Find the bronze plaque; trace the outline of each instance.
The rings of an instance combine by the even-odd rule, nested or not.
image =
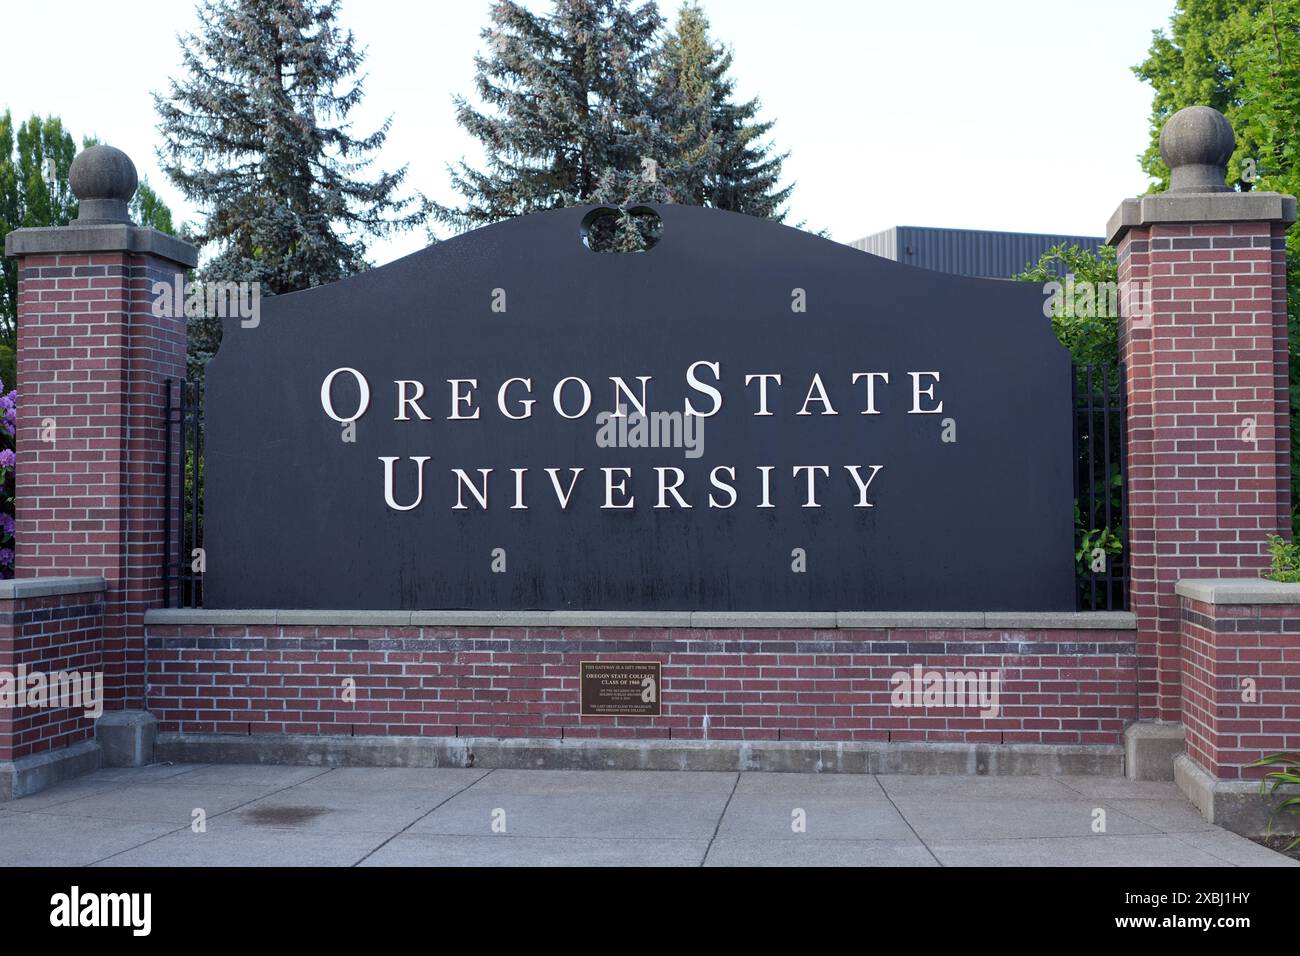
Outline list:
[[[589,661],[580,663],[580,712],[582,716],[661,716],[661,661]]]

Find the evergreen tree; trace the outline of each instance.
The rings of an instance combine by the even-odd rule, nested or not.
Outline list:
[[[169,96],[154,95],[165,143],[158,153],[166,174],[206,217],[193,238],[218,250],[203,270],[203,278],[261,282],[263,294],[287,293],[339,279],[367,268],[366,240],[420,224],[427,214],[422,198],[398,196],[407,168],[366,177],[372,152],[383,144],[392,118],[367,137],[353,137],[347,116],[363,97],[362,77],[353,79],[364,59],[351,33],[338,26],[338,0],[199,0],[200,34],[181,38],[186,78],[171,81]]]
[[[793,186],[779,186],[783,164],[789,153],[773,154],[771,144],[764,141],[775,123],[756,121],[761,106],[757,99],[734,103],[734,81],[729,76],[734,54],[710,39],[708,18],[696,3],[683,4],[672,32],[666,39],[656,75],[655,99],[666,146],[664,179],[676,202],[713,207],[783,221]]]
[[[733,102],[732,54],[709,39],[707,18],[696,4],[683,5],[673,32],[659,45],[663,22],[652,0],[634,9],[628,0],[554,0],[550,14],[534,14],[518,3],[505,0],[493,6],[490,26],[481,33],[489,51],[475,58],[477,92],[486,109],[477,109],[461,96],[454,100],[459,123],[484,145],[486,168],[479,170],[462,161],[451,169],[452,185],[467,201],[460,207],[435,207],[435,219],[459,231],[536,211],[588,203],[619,206],[620,215],[592,223],[587,240],[594,249],[640,249],[653,242],[655,224],[628,211],[639,202],[674,202],[710,206],[781,220],[792,188],[778,185],[785,154],[774,155],[765,138],[774,124],[757,120],[759,101]]]
[[[631,197],[643,201],[668,198],[653,176],[646,176],[642,160],[655,158],[657,131],[648,90],[662,19],[652,1],[633,9],[629,0],[555,0],[550,15],[532,13],[519,3],[503,0],[492,7],[491,25],[481,33],[490,51],[475,57],[477,94],[492,112],[477,110],[462,96],[454,100],[458,122],[484,146],[487,169],[478,171],[463,161],[451,168],[452,185],[467,201],[460,207],[435,206],[435,218],[459,231],[533,212],[592,202],[625,203]]]

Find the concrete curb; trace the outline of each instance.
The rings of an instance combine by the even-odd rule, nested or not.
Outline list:
[[[102,764],[107,767],[141,767],[152,762],[158,722],[155,716],[144,710],[107,711],[95,722],[95,734],[102,751]]]
[[[1220,780],[1213,777],[1185,754],[1174,759],[1174,781],[1208,822],[1247,837],[1262,836],[1268,834],[1300,834],[1300,815],[1285,813],[1273,813],[1274,806],[1286,797],[1300,795],[1300,788],[1282,786],[1276,795],[1261,795],[1259,780]]]
[[[0,803],[31,795],[63,781],[98,769],[101,764],[101,750],[97,743],[92,740],[67,747],[32,755],[8,762],[0,762]]]
[[[1153,722],[1136,722],[1125,728],[1123,739],[1125,754],[1125,768],[1128,779],[1138,781],[1172,781],[1174,777],[1174,759],[1185,750],[1185,728],[1181,723],[1171,724],[1160,724]]]
[[[1079,745],[835,742],[609,740],[593,739],[413,737],[409,736],[375,737],[194,734],[161,733],[156,740],[155,760],[182,763],[227,763],[354,767],[474,767],[492,769],[667,770],[976,775],[1050,775],[1067,774],[1120,776],[1123,772],[1123,749],[1117,745]]]

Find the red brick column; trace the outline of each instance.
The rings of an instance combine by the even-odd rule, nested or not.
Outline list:
[[[1128,525],[1132,609],[1138,617],[1139,718],[1173,724],[1181,720],[1180,608],[1174,588],[1181,577],[1256,577],[1267,564],[1266,534],[1289,534],[1290,518],[1285,265],[1283,235],[1296,217],[1295,198],[1272,193],[1236,193],[1223,187],[1223,167],[1233,148],[1232,131],[1220,113],[1196,106],[1173,116],[1162,133],[1161,150],[1173,173],[1169,192],[1123,202],[1108,226],[1109,241],[1117,246],[1121,287],[1120,349],[1128,393]]]
[[[107,582],[101,645],[107,709],[139,709],[144,707],[143,612],[162,603],[165,379],[182,380],[185,368],[185,319],[153,314],[155,282],[174,283],[197,259],[192,245],[130,223],[125,210],[137,182],[130,158],[110,147],[93,147],[76,157],[70,182],[81,203],[81,217],[67,227],[17,230],[6,237],[6,254],[19,259],[18,377],[16,574],[20,578],[97,575]]]
[[[1254,579],[1186,579],[1178,583],[1183,631],[1182,713],[1186,731],[1186,752],[1174,760],[1175,781],[1209,821],[1246,835],[1300,832],[1300,819],[1282,810],[1281,801],[1300,794],[1300,788],[1286,786],[1276,794],[1262,795],[1258,782],[1271,768],[1250,765],[1272,753],[1300,754],[1300,584]]]
[[[40,675],[44,699],[37,707],[23,701],[5,700],[0,708],[0,764],[9,764],[29,756],[84,743],[94,737],[93,711],[99,709],[94,674],[102,674],[103,580],[95,577],[58,579],[0,581],[0,672],[16,682],[3,688],[3,693],[14,695],[35,685],[18,686],[18,679]],[[75,691],[92,690],[91,700],[75,697],[75,706],[58,693],[60,679],[76,677]],[[4,799],[4,775],[0,769],[0,800]]]
[[[1185,580],[1178,585],[1183,627],[1183,720],[1186,727],[1187,757],[1216,779],[1261,778],[1267,770],[1247,766],[1268,754],[1284,751],[1300,753],[1300,696],[1294,688],[1300,672],[1300,585],[1263,581]]]

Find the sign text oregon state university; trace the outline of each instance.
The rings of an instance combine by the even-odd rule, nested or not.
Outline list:
[[[206,604],[211,607],[731,610],[1067,610],[1073,607],[1070,360],[1044,318],[1035,286],[953,276],[902,266],[785,226],[714,210],[660,205],[663,239],[638,255],[592,253],[579,239],[585,208],[544,213],[478,230],[341,283],[265,300],[257,328],[228,323],[220,353],[209,368],[207,401]]]

